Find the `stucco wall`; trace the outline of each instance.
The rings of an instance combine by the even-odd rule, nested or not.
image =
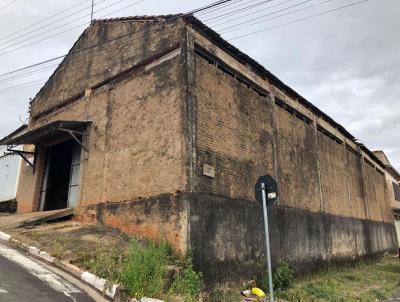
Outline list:
[[[107,79],[132,66],[139,64],[144,60],[163,51],[180,42],[181,32],[178,23],[164,23],[151,20],[129,21],[131,20],[121,21],[96,21],[84,31],[81,37],[70,51],[71,55],[67,56],[32,103],[30,129],[36,126],[32,121],[37,115],[57,105],[61,104],[66,100],[79,94],[85,90]],[[92,47],[92,46],[101,44],[99,47]]]
[[[56,72],[55,80],[34,103],[31,116],[37,113],[51,109],[47,114],[31,120],[29,128],[33,129],[57,120],[92,121],[83,142],[87,145],[89,152],[82,152],[80,184],[80,206],[109,202],[134,201],[139,199],[183,190],[187,184],[186,175],[186,143],[183,131],[184,112],[183,101],[185,93],[183,55],[178,44],[176,49],[164,54],[164,50],[181,41],[181,27],[175,27],[173,31],[166,31],[165,35],[152,36],[151,43],[149,33],[143,33],[143,39],[132,45],[125,40],[110,46],[103,51],[111,56],[99,59],[95,65],[92,61],[93,52],[87,52],[64,63],[61,72]],[[45,147],[39,147],[35,174],[30,167],[24,167],[21,173],[21,191],[18,197],[20,211],[28,211],[37,210],[45,155]],[[53,111],[55,100],[66,99],[77,91],[113,75],[109,66],[120,66],[116,69],[137,67],[128,75],[105,84],[73,102]],[[83,46],[99,39],[101,24],[97,26],[95,22],[94,28],[87,31],[88,35],[77,44]],[[123,27],[116,30],[114,24],[110,25],[106,35],[115,35],[126,30],[126,24],[116,23]],[[125,49],[123,56],[114,54]],[[121,57],[125,57],[130,54],[128,59],[121,61]],[[88,79],[82,82],[82,76]],[[155,55],[156,50],[161,52]]]

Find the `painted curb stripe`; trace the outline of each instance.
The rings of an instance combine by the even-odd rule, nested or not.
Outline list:
[[[9,242],[11,237],[10,235],[0,231],[0,239],[5,241]]]
[[[40,258],[45,261],[52,263],[62,269],[78,277],[85,282],[91,285],[95,288],[101,292],[106,294],[110,298],[114,299],[120,287],[119,285],[113,284],[110,289],[106,286],[107,282],[106,280],[86,271],[82,272],[82,270],[76,266],[67,262],[58,259],[45,252],[34,246],[30,246],[26,244],[21,242],[10,235],[6,233],[0,231],[0,240],[11,242],[16,245],[23,249],[30,254]],[[139,302],[165,302],[161,300],[144,297]],[[134,299],[131,301],[135,301]]]

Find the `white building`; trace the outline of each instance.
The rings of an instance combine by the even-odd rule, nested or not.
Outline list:
[[[400,246],[400,174],[390,163],[387,157],[383,151],[374,151],[373,153],[380,159],[385,166],[385,173],[387,184],[387,193],[389,194],[389,198],[391,205],[392,211],[395,219],[395,223],[398,241]]]
[[[0,211],[3,209],[2,204],[15,200],[18,185],[20,169],[23,162],[22,158],[17,153],[8,151],[6,146],[0,146]],[[25,132],[27,127],[25,124],[6,137],[8,138],[17,136]],[[21,148],[16,148],[17,150],[21,150]]]

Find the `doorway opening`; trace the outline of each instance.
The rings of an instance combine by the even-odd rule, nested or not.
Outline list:
[[[75,207],[78,203],[80,163],[81,147],[75,140],[70,140],[47,148],[46,155],[46,161],[43,175],[42,186],[40,194],[40,202],[39,211],[47,211],[61,209],[71,207]]]

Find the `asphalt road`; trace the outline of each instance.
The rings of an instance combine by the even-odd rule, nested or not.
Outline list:
[[[53,267],[51,267],[37,260],[31,258],[5,244],[0,241],[0,302],[33,302],[37,301],[44,302],[82,302],[105,301],[99,294],[73,277]]]

